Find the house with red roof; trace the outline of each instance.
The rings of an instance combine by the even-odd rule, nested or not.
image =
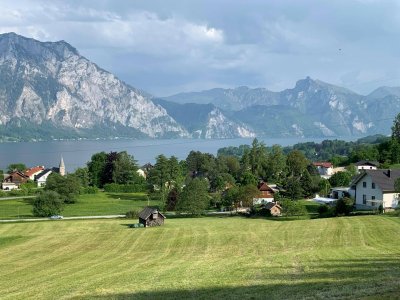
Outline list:
[[[34,180],[36,175],[40,174],[45,168],[43,167],[45,166],[37,166],[30,168],[24,171],[24,175],[28,176],[30,180]]]
[[[328,178],[333,175],[333,164],[329,162],[313,162],[313,165],[317,168],[318,172],[321,176],[321,177]]]

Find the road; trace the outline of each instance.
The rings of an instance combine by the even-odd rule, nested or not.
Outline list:
[[[28,222],[45,221],[49,221],[68,220],[72,220],[91,219],[108,219],[121,218],[125,218],[125,215],[107,215],[103,216],[84,216],[66,217],[62,218],[64,219],[59,219],[55,220],[48,218],[30,218],[18,219],[0,220],[0,223],[4,223],[21,222]]]
[[[11,197],[4,197],[0,198],[0,201],[12,200],[21,199],[31,198],[35,198],[37,196],[13,196]]]

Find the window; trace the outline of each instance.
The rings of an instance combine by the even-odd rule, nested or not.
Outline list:
[[[363,182],[363,186],[365,189],[367,185],[366,182]]]
[[[363,203],[365,206],[366,202],[366,195],[363,195]]]
[[[371,206],[375,206],[375,202],[371,202]]]
[[[375,184],[374,181],[371,185],[372,189],[375,189]]]
[[[372,196],[372,200],[375,200],[375,196]]]

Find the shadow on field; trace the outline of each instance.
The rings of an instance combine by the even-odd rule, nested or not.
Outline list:
[[[93,295],[87,298],[92,299],[200,299],[324,299],[328,298],[343,299],[400,299],[400,257],[384,257],[380,258],[376,257],[369,257],[364,259],[342,260],[324,260],[322,264],[317,262],[315,271],[312,266],[302,267],[301,262],[285,268],[281,271],[272,273],[265,269],[255,270],[253,278],[243,278],[243,286],[231,286],[174,290],[157,290],[157,286],[149,286],[149,291],[133,293],[110,294],[101,296]],[[218,285],[220,282],[210,280],[209,286]],[[253,284],[258,281],[265,284]],[[250,285],[245,282],[254,282]]]

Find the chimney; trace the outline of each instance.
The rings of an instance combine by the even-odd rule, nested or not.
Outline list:
[[[390,179],[391,176],[391,169],[388,169],[387,174]]]

